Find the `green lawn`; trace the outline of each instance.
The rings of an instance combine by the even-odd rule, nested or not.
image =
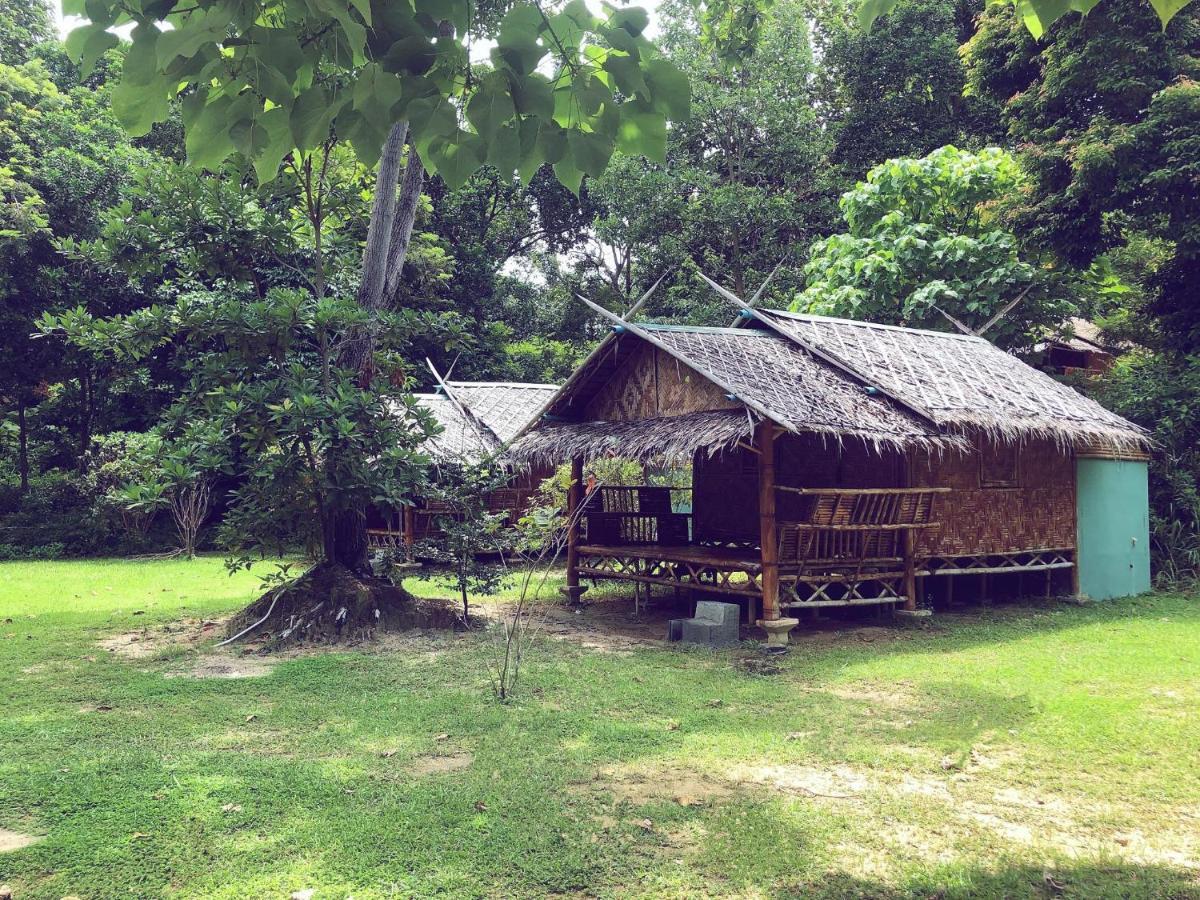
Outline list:
[[[736,661],[750,650],[715,653],[651,648],[611,653],[548,637],[535,645],[517,701],[501,706],[491,698],[484,666],[488,639],[477,634],[430,636],[377,649],[291,655],[257,678],[197,679],[186,674],[213,655],[206,645],[156,645],[145,655],[110,652],[96,643],[137,629],[162,638],[164,625],[228,613],[254,596],[254,576],[227,577],[218,559],[188,562],[4,563],[0,574],[0,830],[42,838],[0,857],[0,877],[16,898],[281,898],[310,887],[317,898],[579,896],[959,896],[1200,897],[1200,604],[1193,597],[1162,595],[1091,606],[1003,606],[940,617],[924,633],[866,626],[802,636],[775,676],[748,674]]]

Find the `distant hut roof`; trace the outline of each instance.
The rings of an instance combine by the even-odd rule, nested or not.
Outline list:
[[[477,460],[500,449],[531,421],[543,405],[559,388],[555,385],[502,382],[452,382],[446,382],[452,396],[441,393],[415,395],[418,402],[431,412],[443,431],[429,439],[429,446],[435,458]]]
[[[450,381],[449,386],[455,397],[502,443],[510,441],[536,416],[544,404],[551,399],[558,390],[558,385],[508,382],[478,382]]]
[[[859,439],[875,447],[943,447],[960,444],[968,433],[982,431],[1011,441],[1044,436],[1068,446],[1103,444],[1120,450],[1144,447],[1150,442],[1143,430],[981,338],[761,309],[752,328],[716,328],[626,323],[604,341],[541,410],[546,415],[529,421],[512,449],[519,457],[540,459],[616,455],[647,459],[657,456],[685,457],[699,448],[714,451],[749,436],[755,421],[766,417],[792,432],[810,432],[837,439]],[[622,344],[632,336],[652,344],[724,389],[745,408],[618,422],[568,422],[629,357]]]

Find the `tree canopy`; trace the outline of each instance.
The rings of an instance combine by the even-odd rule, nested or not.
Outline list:
[[[998,201],[1019,188],[1024,178],[1015,158],[997,147],[970,154],[948,145],[922,158],[895,158],[872,169],[864,182],[842,196],[840,205],[848,230],[815,243],[805,270],[807,285],[792,305],[796,310],[910,326],[945,329],[950,318],[976,330],[1014,303],[1010,311],[988,332],[988,338],[1008,347],[1028,347],[1044,328],[1059,325],[1074,311],[1070,279],[1049,270],[1021,252],[1016,236],[998,225],[994,207]]]
[[[369,165],[377,160],[393,122],[408,121],[410,139],[428,168],[456,187],[486,162],[507,175],[518,171],[527,182],[543,163],[552,163],[560,180],[576,192],[584,175],[600,175],[616,148],[663,159],[667,119],[686,119],[690,100],[687,79],[642,36],[649,18],[643,9],[609,7],[606,17],[597,18],[578,0],[549,15],[533,4],[517,3],[499,20],[489,66],[471,61],[471,41],[480,34],[479,6],[468,2],[421,0],[412,5],[381,0],[267,0],[241,4],[220,0],[145,2],[122,0],[67,0],[63,11],[91,19],[68,38],[68,47],[88,70],[100,54],[118,43],[111,26],[133,22],[132,40],[112,102],[118,118],[136,136],[168,117],[174,99],[181,101],[189,162],[211,169],[235,152],[252,162],[261,182],[273,178],[282,159],[294,148],[309,152],[324,142],[332,129]]]

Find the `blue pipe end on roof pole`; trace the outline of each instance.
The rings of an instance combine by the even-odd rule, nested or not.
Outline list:
[[[749,309],[742,308],[739,312],[739,317],[745,320],[753,319],[754,313]]]
[[[864,391],[869,395],[873,396],[878,394],[879,390],[874,386],[865,386]]]
[[[612,328],[613,332],[617,334],[621,334],[625,333],[627,329],[624,325],[613,325]]]
[[[728,400],[735,402],[739,399],[736,394],[732,393],[726,393],[725,396]]]

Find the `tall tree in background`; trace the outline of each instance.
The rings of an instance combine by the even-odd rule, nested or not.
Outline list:
[[[1187,6],[1161,31],[1149,9],[1138,0],[1106,0],[1087,17],[1062,19],[1039,42],[1032,40],[1009,8],[994,8],[983,17],[979,31],[966,47],[971,91],[1003,105],[1003,119],[1032,180],[1009,213],[1012,225],[1029,243],[1052,250],[1075,265],[1087,266],[1098,256],[1148,238],[1165,243],[1165,256],[1156,271],[1144,272],[1152,304],[1172,344],[1182,350],[1200,350],[1200,310],[1194,300],[1200,290],[1200,90],[1200,6]]]
[[[45,0],[7,0],[0,4],[0,61],[12,67],[32,60],[34,48],[53,39],[55,35],[49,7]]]
[[[600,20],[579,0],[550,15],[535,5],[516,4],[499,20],[490,68],[472,65],[469,42],[494,22],[495,10],[466,3],[407,4],[353,0],[166,3],[91,0],[69,3],[67,11],[91,18],[67,40],[85,69],[118,39],[107,29],[127,21],[136,23],[113,106],[133,134],[144,133],[181,102],[189,163],[211,169],[235,153],[269,183],[285,158],[304,161],[306,206],[315,210],[330,181],[325,161],[335,138],[347,141],[364,163],[378,165],[354,302],[326,296],[320,228],[312,233],[315,268],[310,303],[290,290],[268,290],[256,304],[182,297],[169,315],[156,310],[104,323],[71,316],[44,324],[63,327],[78,344],[112,343],[112,353],[135,358],[168,340],[186,340],[194,352],[192,386],[171,410],[191,467],[241,468],[249,481],[237,510],[255,534],[283,484],[308,484],[321,527],[322,589],[335,589],[351,612],[348,633],[394,614],[396,595],[371,580],[366,531],[369,502],[395,503],[414,487],[417,459],[412,452],[428,425],[384,408],[410,387],[398,357],[413,322],[394,313],[426,173],[437,173],[453,190],[487,162],[506,178],[518,171],[526,183],[547,162],[565,186],[577,192],[584,175],[600,175],[616,149],[663,158],[667,118],[686,119],[689,99],[686,79],[641,36],[648,19],[640,8],[612,9]],[[275,375],[255,385],[256,364]],[[219,438],[246,433],[234,450]],[[211,402],[223,390],[229,403]],[[262,346],[250,338],[262,328]]]
[[[674,319],[709,322],[727,318],[727,311],[693,275],[695,267],[721,278],[739,293],[755,288],[798,243],[807,243],[832,224],[834,195],[821,165],[829,144],[814,107],[813,83],[815,66],[809,40],[808,6],[796,0],[769,3],[722,0],[698,5],[672,0],[659,8],[664,30],[663,46],[692,82],[692,118],[670,130],[666,166],[630,159],[589,184],[589,194],[598,211],[592,242],[579,251],[579,268],[585,290],[616,308],[630,303],[662,273],[676,271],[667,289],[652,302],[651,312]],[[798,264],[785,264],[775,282],[780,286],[797,284]]]
[[[983,0],[903,0],[868,31],[861,29],[853,18],[855,9],[841,0],[826,0],[817,7],[813,31],[821,62],[817,78],[823,120],[837,137],[830,156],[842,180],[841,189],[847,189],[877,162],[896,157],[920,157],[945,144],[973,150],[997,142],[1002,135],[998,103],[963,92],[967,78],[958,48],[973,35],[976,17],[983,12]]]
[[[1015,158],[995,147],[974,154],[945,146],[920,159],[896,158],[871,169],[866,180],[841,197],[841,208],[849,230],[814,244],[805,273],[809,282],[792,307],[800,311],[909,326],[946,330],[952,318],[973,331],[1001,315],[986,336],[1006,348],[1025,349],[1076,311],[1070,300],[1082,281],[1073,271],[1056,272],[1041,259],[1021,251],[1017,238],[996,222],[996,203],[1020,188],[1023,177]]]

